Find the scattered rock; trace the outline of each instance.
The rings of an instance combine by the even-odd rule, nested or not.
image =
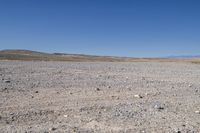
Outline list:
[[[133,96],[136,98],[142,98],[144,97],[138,94],[137,94]]]
[[[177,133],[197,131],[200,125],[197,117],[200,117],[200,108],[198,108],[200,95],[199,78],[198,67],[185,67],[190,64],[185,63],[177,66],[172,63],[134,63],[130,64],[122,63],[127,68],[125,72],[120,71],[121,65],[114,64],[98,63],[92,63],[92,65],[85,63],[79,67],[76,63],[44,62],[34,62],[26,63],[24,62],[15,64],[1,63],[6,69],[3,82],[0,78],[0,91],[7,90],[4,92],[0,92],[2,108],[0,112],[0,123],[2,122],[2,127],[3,131],[8,132],[11,130],[15,131],[20,130],[18,124],[22,126],[22,132],[29,132],[40,131],[44,133],[71,131],[74,126],[78,127],[76,131],[81,132],[85,131],[92,132],[103,132],[104,130],[116,132],[164,132],[177,132]],[[56,76],[52,72],[62,68],[64,72]],[[102,73],[102,78],[96,78],[95,75],[97,72]],[[110,65],[114,65],[109,72],[104,68]],[[74,73],[75,70],[83,70],[83,73]],[[30,76],[28,72],[32,70],[36,71]],[[190,93],[189,100],[183,100]],[[86,123],[95,120],[96,122],[86,125]],[[42,90],[37,88],[45,88],[46,95]],[[107,78],[109,74],[111,75],[109,81]],[[29,129],[29,125],[33,126],[33,129]],[[52,110],[59,111],[51,113]],[[189,69],[193,71],[195,72],[186,71]],[[34,66],[39,65],[39,69]],[[169,70],[164,69],[169,66]],[[128,80],[126,80],[126,76],[129,76]],[[189,83],[192,88],[189,89]],[[72,81],[75,77],[76,81]],[[177,130],[173,129],[177,126]],[[17,68],[22,65],[22,68]],[[148,77],[141,77],[144,75]],[[185,112],[190,111],[189,114]],[[41,104],[38,103],[42,100]],[[97,127],[94,126],[97,123]],[[26,80],[28,77],[29,81]],[[177,95],[177,97],[172,97]],[[27,101],[22,100],[27,99]]]
[[[155,104],[154,108],[159,110],[163,110],[164,108],[164,107],[156,105]]]
[[[65,118],[69,117],[67,116],[69,115],[64,115]]]
[[[120,99],[119,96],[113,96],[112,94],[111,98],[114,99],[119,100]]]
[[[13,115],[11,118],[12,121],[15,121],[15,117]]]
[[[156,102],[154,106],[155,109],[160,110],[164,110],[164,105],[160,104],[162,103]]]
[[[97,75],[97,77],[102,77],[102,75]]]
[[[54,128],[50,128],[50,131],[54,131],[58,128],[52,127]]]
[[[184,124],[181,125],[184,127],[186,127],[186,125]]]
[[[194,112],[197,114],[200,114],[200,111],[198,110]]]
[[[12,81],[8,80],[4,80],[5,83],[10,83]]]
[[[14,113],[10,113],[10,115],[14,115]]]
[[[180,129],[178,128],[174,128],[174,132],[177,133],[181,133]]]
[[[4,88],[1,90],[2,92],[7,91],[8,93],[8,88],[4,87],[6,88]]]
[[[100,91],[100,88],[96,88],[96,91]]]

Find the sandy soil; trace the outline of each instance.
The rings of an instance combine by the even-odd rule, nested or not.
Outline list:
[[[122,63],[90,63],[56,62],[41,62],[0,61],[0,132],[38,133],[59,132],[114,132],[154,133],[200,133],[200,65],[187,63],[158,63],[154,62]]]

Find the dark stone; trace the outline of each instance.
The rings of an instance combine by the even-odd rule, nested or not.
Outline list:
[[[8,80],[3,81],[6,83],[10,83],[12,81]]]
[[[57,129],[54,127],[50,129],[53,131],[55,131]]]

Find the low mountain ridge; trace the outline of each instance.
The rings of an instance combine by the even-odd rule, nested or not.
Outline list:
[[[82,54],[75,54],[57,53],[50,53],[40,52],[28,50],[23,50],[17,49],[19,50],[13,49],[15,50],[10,49],[8,50],[1,50],[0,53],[0,60],[13,60],[32,61],[65,61],[84,62],[147,62],[151,61],[162,62],[187,62],[200,63],[200,59],[199,57],[193,58],[175,58],[171,57],[163,58],[141,58],[125,57],[107,56],[86,55]]]

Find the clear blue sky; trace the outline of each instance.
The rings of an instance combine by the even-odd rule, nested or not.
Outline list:
[[[100,55],[132,56],[135,57],[153,57],[175,55],[200,55],[200,0],[0,0],[0,49],[25,49],[42,51],[47,52],[54,52],[77,53]]]

